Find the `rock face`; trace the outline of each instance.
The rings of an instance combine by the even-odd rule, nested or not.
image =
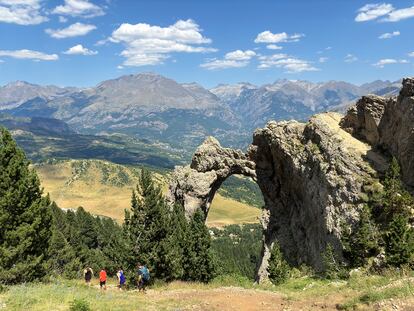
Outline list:
[[[215,193],[219,188],[225,179],[234,174],[240,174],[254,178],[256,177],[255,168],[255,163],[249,160],[247,156],[241,151],[227,148],[222,148],[217,140],[212,137],[208,137],[202,145],[198,147],[194,155],[190,166],[176,168],[171,181],[169,191],[169,201],[181,203],[185,208],[187,216],[193,214],[197,208],[201,208],[207,217],[208,212]]]
[[[341,126],[349,132],[358,137],[366,141],[376,148],[383,150],[397,158],[401,166],[403,179],[407,186],[414,189],[414,78],[407,78],[403,80],[403,86],[398,97],[389,98],[387,99],[372,95],[364,97],[353,107],[349,111],[342,121]]]
[[[352,227],[358,220],[360,210],[367,198],[367,192],[374,187],[378,187],[378,172],[382,172],[387,167],[387,159],[373,147],[384,145],[390,153],[397,155],[404,169],[413,169],[413,98],[413,80],[406,78],[399,99],[386,99],[376,96],[363,97],[355,107],[351,108],[346,117],[336,113],[325,113],[313,116],[307,124],[294,121],[270,122],[265,127],[254,132],[253,141],[246,153],[221,147],[217,140],[209,138],[197,149],[189,166],[176,168],[171,180],[169,197],[172,202],[181,202],[190,216],[198,208],[202,209],[207,217],[210,205],[215,193],[225,179],[233,174],[241,174],[252,177],[258,184],[262,192],[265,203],[261,219],[263,227],[263,247],[261,259],[257,272],[257,280],[261,282],[267,279],[268,260],[274,243],[278,242],[287,260],[294,265],[307,264],[318,270],[323,268],[322,255],[329,243],[340,257],[342,256],[341,233],[344,224]],[[405,180],[409,181],[414,177],[413,170]]]

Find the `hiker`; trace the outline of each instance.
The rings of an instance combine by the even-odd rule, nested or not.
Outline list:
[[[84,276],[85,282],[89,287],[91,284],[91,280],[93,276],[93,271],[90,267],[86,267],[84,270]]]
[[[99,276],[100,280],[100,288],[106,290],[106,286],[107,274],[105,268],[103,268],[100,272]]]
[[[118,281],[118,286],[121,291],[124,285],[125,285],[126,279],[126,278],[122,269],[123,268],[119,269],[117,273]]]
[[[150,279],[150,273],[147,267],[146,266],[139,263],[138,266],[138,287],[139,291],[141,291],[145,292],[146,286]]]

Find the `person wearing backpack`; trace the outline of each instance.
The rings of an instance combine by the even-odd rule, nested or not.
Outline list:
[[[146,266],[139,263],[138,266],[138,287],[139,291],[141,291],[145,292],[147,284],[149,283],[150,279],[150,273],[147,267]]]
[[[90,267],[86,267],[86,269],[84,269],[84,276],[85,282],[89,287],[91,284],[91,280],[93,276],[93,271]]]
[[[122,269],[119,269],[117,273],[118,281],[118,286],[121,291],[124,286],[126,282],[126,278]]]

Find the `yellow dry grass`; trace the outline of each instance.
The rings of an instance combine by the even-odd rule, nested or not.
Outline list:
[[[361,141],[352,136],[352,135],[341,128],[339,124],[343,116],[341,114],[333,112],[328,112],[313,116],[314,119],[326,124],[334,134],[334,137],[341,141],[341,145],[344,149],[350,153],[360,157],[365,160],[367,159],[376,167],[383,170],[387,167],[387,160],[383,156],[376,152],[372,150],[372,147],[368,144]]]
[[[45,191],[61,208],[74,209],[81,206],[86,210],[96,215],[100,215],[110,217],[121,223],[124,218],[124,210],[130,207],[131,193],[137,182],[136,174],[134,175],[131,168],[103,161],[93,160],[88,160],[89,166],[80,174],[73,169],[73,164],[78,165],[82,161],[72,160],[50,164],[46,164],[35,166]],[[253,223],[258,221],[260,210],[250,206],[222,196],[217,194],[212,204],[208,219],[208,226],[223,226],[231,224]],[[113,174],[120,170],[129,176],[129,182],[121,186],[104,182],[103,167],[110,169]],[[162,188],[166,191],[166,186]],[[113,177],[110,173],[109,178]]]

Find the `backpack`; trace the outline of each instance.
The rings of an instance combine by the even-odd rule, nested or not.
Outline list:
[[[120,272],[120,284],[125,284],[126,280],[125,276],[123,272]]]
[[[150,274],[148,268],[145,266],[143,267],[139,270],[141,273],[144,281],[148,282],[150,279]]]

